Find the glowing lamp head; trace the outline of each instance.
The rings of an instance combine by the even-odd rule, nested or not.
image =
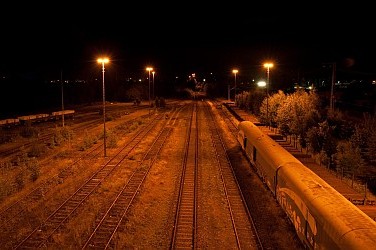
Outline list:
[[[109,59],[107,58],[98,58],[97,61],[98,63],[105,64],[109,62]]]
[[[260,87],[265,87],[266,86],[266,82],[264,81],[260,81],[256,84]]]
[[[265,63],[264,66],[266,68],[272,68],[274,66],[273,63]]]

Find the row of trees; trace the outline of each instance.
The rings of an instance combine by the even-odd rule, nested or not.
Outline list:
[[[236,96],[236,102],[239,107],[247,110],[259,117],[260,121],[273,127],[278,129],[284,136],[289,136],[297,139],[301,147],[312,153],[313,156],[331,169],[339,172],[344,176],[366,180],[371,184],[370,187],[376,193],[376,149],[376,118],[365,112],[363,119],[359,121],[350,120],[345,114],[337,110],[331,111],[326,108],[315,91],[299,90],[293,93],[285,94],[282,90],[265,98],[265,93],[256,90],[242,92]]]

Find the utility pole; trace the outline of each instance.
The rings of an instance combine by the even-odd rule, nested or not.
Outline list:
[[[334,111],[334,89],[336,78],[336,62],[330,62],[326,63],[321,63],[324,65],[331,65],[332,69],[331,84],[330,94],[329,101],[329,111],[332,112]]]
[[[62,71],[63,72],[61,69],[61,90],[62,106],[62,126],[63,128],[65,124],[64,121],[64,101],[63,86],[63,80],[62,73],[63,75]]]
[[[228,90],[227,91],[228,93],[227,98],[229,102],[230,100],[230,85],[228,85]]]
[[[334,89],[336,74],[336,64],[334,61],[332,64],[332,80],[331,85],[330,102],[330,111],[333,112],[334,110]]]

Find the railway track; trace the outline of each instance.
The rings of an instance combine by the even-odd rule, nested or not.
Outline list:
[[[5,158],[11,156],[19,152],[21,148],[25,150],[29,149],[32,145],[36,144],[46,144],[51,142],[51,138],[53,138],[55,132],[48,132],[42,131],[41,135],[39,135],[36,139],[27,141],[23,143],[15,145],[11,147],[4,149],[0,150],[0,157]],[[96,114],[94,115],[92,113],[88,114],[88,115],[74,121],[80,121],[70,126],[70,127],[74,133],[81,133],[85,130],[88,130],[94,128],[99,125],[103,123],[103,119]],[[138,107],[134,107],[135,110],[142,109]],[[118,113],[120,111],[111,111],[114,113]]]
[[[243,192],[248,193],[247,197],[244,197],[247,207],[253,219],[253,223],[256,229],[259,236],[260,246],[264,249],[275,249],[276,242],[274,244],[270,234],[272,225],[273,224],[270,220],[270,215],[267,211],[269,210],[270,204],[259,198],[258,196],[264,196],[264,192],[270,192],[267,190],[260,190],[258,182],[253,181],[249,181],[245,186],[239,184],[241,189],[245,187],[249,190],[252,190],[250,195],[248,191],[243,189]],[[231,117],[233,116],[231,112],[222,110],[222,119],[226,120],[227,127],[231,131],[235,129],[235,124],[237,123],[227,122],[230,120],[235,120]],[[253,173],[257,176],[258,180],[261,180],[258,175],[254,166],[250,166]],[[232,133],[234,141],[237,141],[237,133]],[[240,171],[244,176],[244,172]],[[242,181],[242,177],[240,177],[240,181]],[[291,245],[296,244],[292,242]],[[300,242],[297,243],[299,246]],[[286,235],[288,237],[292,237],[287,235]],[[237,124],[236,129],[237,131]]]
[[[234,120],[233,116],[226,110],[225,110],[220,103],[219,105],[218,102],[215,102],[217,108],[220,104],[221,105],[220,112],[221,116],[225,121],[231,133],[235,138],[237,137],[238,129],[237,124]]]
[[[115,199],[96,225],[93,231],[81,249],[100,249],[115,248],[116,243],[112,241],[113,238],[117,230],[121,224],[129,209],[132,203],[136,197],[144,181],[155,161],[166,140],[169,136],[172,130],[171,124],[172,120],[176,118],[178,112],[174,112],[176,113],[170,117],[167,123],[157,136],[153,143],[142,159],[137,168],[132,173],[130,178],[117,195]]]
[[[27,236],[22,241],[17,244],[16,249],[21,249],[36,248],[46,246],[51,237],[58,229],[61,226],[69,219],[79,206],[81,206],[86,199],[96,190],[103,180],[107,178],[120,164],[124,159],[155,127],[158,120],[161,120],[163,114],[161,114],[151,121],[144,130],[140,130],[134,137],[113,156],[109,159],[77,190],[49,216],[36,228]]]
[[[175,213],[175,217],[172,238],[170,249],[196,249],[197,217],[197,191],[198,153],[198,124],[196,107],[198,104],[194,103],[189,125],[187,129],[186,142],[185,144],[184,155],[182,163],[182,172],[178,197],[178,201]]]
[[[81,155],[56,175],[43,182],[25,195],[22,198],[15,201],[8,206],[0,210],[0,226],[8,224],[11,220],[18,219],[22,218],[22,213],[30,207],[30,205],[40,200],[51,190],[71,174],[73,169],[79,164],[83,161],[94,159],[102,154],[103,154],[103,142],[96,145],[88,151]],[[128,121],[131,125],[132,120]]]
[[[56,175],[50,178],[39,185],[22,197],[0,211],[0,226],[8,224],[11,220],[18,219],[23,216],[21,214],[32,204],[39,201],[43,198],[45,194],[51,190],[60,183],[58,182],[63,180],[69,176],[73,168],[83,160],[89,160],[95,158],[101,154],[103,150],[103,144],[99,144],[87,152],[82,156],[78,158],[68,166],[61,171]]]
[[[59,208],[45,214],[40,226],[30,227],[21,234],[26,235],[35,228],[37,232],[28,239],[23,236],[20,243],[20,232],[16,243],[15,249],[38,248],[58,248],[62,246],[86,249],[115,249],[119,247],[153,247],[164,246],[164,248],[177,249],[186,248],[193,249],[224,246],[229,249],[268,249],[276,243],[264,244],[269,238],[263,229],[261,217],[270,221],[270,217],[259,215],[258,203],[257,196],[253,202],[257,205],[254,209],[247,205],[250,199],[243,196],[227,153],[234,148],[227,149],[224,139],[231,139],[230,128],[236,129],[220,108],[208,110],[202,107],[205,102],[197,101],[185,107],[191,108],[182,117],[172,116],[160,117],[162,121],[169,121],[167,127],[161,129],[158,124],[158,136],[154,140],[157,130],[143,142],[151,145],[148,152],[137,150],[136,157],[128,155],[127,160],[131,165],[126,164],[119,159],[108,165],[122,164],[122,169],[115,166],[113,171],[98,177],[99,184],[86,185],[86,193],[82,192],[74,198],[66,199]],[[165,187],[169,187],[168,193],[149,193],[156,185],[154,178],[168,177]],[[253,187],[247,187],[246,196],[256,191]],[[261,231],[261,244],[253,226]],[[178,127],[173,127],[173,122],[182,122]],[[165,140],[171,147],[164,149]],[[162,158],[156,161],[162,149]],[[225,132],[229,135],[223,138],[221,134]],[[259,217],[252,223],[252,216]],[[68,207],[66,202],[76,203]],[[268,206],[260,209],[268,211]],[[158,182],[162,188],[164,183]],[[172,138],[168,139],[171,132]],[[69,214],[64,213],[69,209]]]
[[[211,128],[211,137],[214,150],[215,148],[215,153],[223,186],[223,190],[227,202],[227,206],[230,214],[233,231],[238,249],[263,249],[259,236],[252,217],[245,202],[241,189],[238,183],[230,160],[227,154],[227,148],[221,136],[220,129],[207,103],[206,102],[205,109],[206,117],[210,118]]]

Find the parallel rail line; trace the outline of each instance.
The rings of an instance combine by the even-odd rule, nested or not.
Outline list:
[[[58,180],[65,179],[69,174],[75,166],[83,160],[88,160],[93,159],[98,156],[103,152],[103,142],[86,152],[62,170],[56,175],[50,178],[39,185],[22,197],[1,210],[0,211],[0,225],[6,225],[11,220],[15,218],[19,218],[19,215],[33,203],[41,199],[48,192],[55,186],[59,184]]]
[[[112,240],[118,228],[121,224],[126,214],[144,182],[146,177],[154,163],[160,151],[163,147],[166,140],[169,136],[173,128],[165,126],[158,135],[141,161],[137,169],[135,169],[127,183],[125,184],[99,222],[87,240],[82,249],[106,249],[110,247],[114,248],[115,244]],[[170,119],[171,122],[172,117]]]
[[[180,182],[180,186],[177,205],[175,215],[174,226],[170,248],[175,249],[185,248],[186,249],[194,249],[196,244],[197,224],[197,183],[198,161],[198,123],[196,109],[197,103],[194,103],[194,105],[189,125],[187,131],[185,151],[182,164],[182,173]]]
[[[206,105],[205,111],[210,120],[211,124],[213,125],[211,129],[212,140],[213,146],[216,152],[216,159],[218,163],[220,174],[227,203],[231,219],[233,229],[238,249],[247,249],[254,248],[263,249],[259,236],[252,217],[245,202],[241,189],[237,181],[231,162],[227,153],[227,148],[221,136],[219,129],[212,112],[209,109],[207,103]]]
[[[136,136],[112,157],[98,170],[74,193],[49,216],[40,226],[36,228],[16,246],[16,249],[33,248],[46,246],[50,238],[58,229],[90,195],[101,183],[105,179],[115,170],[124,159],[141,141],[155,126],[157,120],[161,119],[162,115],[160,113],[159,117],[151,121],[145,129],[140,131]]]

